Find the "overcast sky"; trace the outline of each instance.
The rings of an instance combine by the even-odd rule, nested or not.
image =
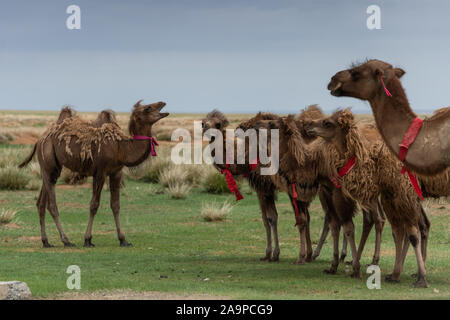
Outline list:
[[[424,1],[419,0],[359,1],[206,0],[176,1],[62,0],[48,1],[0,0],[0,109],[27,109],[58,110],[63,104],[69,104],[81,111],[98,111],[107,107],[117,111],[128,111],[139,98],[149,102],[162,100],[167,102],[167,112],[206,112],[215,107],[225,112],[253,113],[261,110],[282,113],[296,112],[309,104],[317,103],[328,112],[341,107],[353,106],[355,112],[371,112],[368,103],[353,99],[332,97],[326,89],[330,76],[354,62],[375,57],[407,70],[403,82],[412,106],[417,112],[428,112],[450,105],[450,18],[450,1]],[[66,9],[71,3],[81,7],[81,30],[67,30],[66,25]],[[381,30],[367,30],[367,7],[372,4],[381,6]]]

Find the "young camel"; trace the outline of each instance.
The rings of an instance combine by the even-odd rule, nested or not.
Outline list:
[[[260,163],[251,171],[250,162],[256,159],[249,159],[248,145],[249,141],[246,139],[244,143],[246,144],[245,164],[229,164],[228,169],[234,176],[244,175],[252,188],[257,194],[261,210],[263,223],[266,230],[267,241],[266,254],[261,260],[274,261],[278,261],[280,252],[278,237],[278,215],[275,204],[276,197],[275,192],[280,189],[288,192],[289,188],[284,181],[280,181],[278,174],[272,176],[260,174]],[[312,248],[309,233],[309,213],[308,209],[310,201],[295,200],[299,212],[298,225],[301,241],[299,257],[293,264],[303,264],[311,260],[312,252]],[[223,154],[225,154],[226,137],[225,130],[229,123],[225,116],[221,112],[214,110],[207,115],[202,121],[203,131],[213,128],[221,131],[224,137],[223,146]],[[255,119],[277,119],[279,116],[268,113],[259,113],[256,117],[240,124],[238,128],[243,130],[247,130]],[[214,166],[221,172],[226,166],[222,164],[214,163]],[[272,231],[275,246],[272,253]],[[236,159],[237,150],[235,144],[234,154]]]
[[[418,198],[409,182],[409,180],[400,173],[401,163],[391,155],[383,143],[376,143],[370,146],[364,140],[356,125],[352,113],[348,110],[336,111],[331,117],[309,122],[307,126],[310,132],[323,138],[328,148],[321,149],[326,160],[330,175],[336,177],[342,186],[342,191],[351,198],[358,200],[362,207],[366,207],[375,201],[380,194],[383,209],[388,219],[391,224],[396,248],[396,254],[394,272],[386,277],[386,281],[398,282],[406,256],[410,241],[414,248],[418,267],[417,281],[413,285],[417,287],[427,287],[425,261],[422,253],[427,251],[423,249],[422,242],[421,223],[424,213]],[[355,161],[354,167],[343,176],[338,175],[337,168],[341,168],[347,161],[354,157]]]
[[[333,247],[334,251],[332,264],[330,269],[325,270],[326,273],[335,274],[340,261],[344,260],[346,253],[346,240],[350,242],[353,259],[352,263],[354,271],[352,277],[361,278],[359,261],[367,238],[373,225],[375,223],[377,240],[372,264],[378,263],[380,253],[381,235],[384,224],[384,219],[378,203],[363,209],[363,232],[358,250],[356,252],[356,246],[354,235],[353,217],[356,210],[356,201],[342,193],[341,189],[337,189],[330,181],[328,171],[325,167],[322,152],[307,152],[315,145],[319,145],[313,149],[320,151],[324,146],[321,139],[308,144],[303,138],[308,133],[300,133],[306,131],[303,124],[305,120],[295,121],[293,116],[289,116],[278,121],[269,121],[267,125],[272,129],[277,128],[280,133],[280,150],[282,150],[280,157],[280,168],[289,168],[282,163],[290,163],[292,168],[289,175],[294,175],[300,183],[304,179],[316,179],[320,185],[319,199],[325,212],[325,219],[322,234],[314,254],[319,255],[322,246],[330,227],[333,235]],[[341,226],[344,226],[344,244],[340,260],[339,257],[339,235]]]
[[[411,109],[405,92],[399,80],[406,72],[399,68],[394,68],[388,63],[378,60],[370,60],[364,63],[339,72],[332,77],[328,87],[332,95],[339,97],[344,96],[356,98],[369,101],[375,118],[376,124],[386,144],[396,157],[399,153],[399,146],[412,122],[417,116]],[[411,145],[404,161],[407,167],[420,174],[433,175],[440,173],[450,166],[450,108],[444,108],[436,111],[432,117],[424,120],[421,128],[415,140]]]
[[[19,167],[21,168],[28,164],[36,152],[40,164],[43,183],[37,203],[37,207],[40,219],[42,243],[44,247],[52,247],[47,238],[45,226],[45,213],[48,209],[57,227],[61,239],[65,246],[73,246],[63,231],[60,221],[55,195],[55,185],[63,166],[84,176],[93,176],[93,194],[90,206],[90,216],[85,236],[84,247],[94,247],[92,240],[92,229],[94,218],[99,206],[101,193],[106,177],[109,176],[111,198],[110,203],[114,216],[119,241],[121,246],[131,246],[126,240],[120,224],[119,216],[120,206],[120,188],[122,175],[121,171],[124,166],[132,167],[141,163],[147,159],[153,149],[153,140],[137,136],[151,137],[153,124],[170,114],[160,112],[165,105],[164,101],[142,106],[141,100],[134,105],[129,123],[129,132],[131,137],[125,135],[116,122],[106,123],[98,128],[74,115],[68,117],[71,113],[63,109],[62,121],[57,122],[48,129],[35,145],[33,151]]]

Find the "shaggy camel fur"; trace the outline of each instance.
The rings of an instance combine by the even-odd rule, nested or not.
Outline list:
[[[275,192],[281,189],[285,191],[289,189],[287,185],[284,185],[271,176],[260,174],[260,164],[253,170],[250,169],[250,162],[255,159],[249,159],[248,146],[249,142],[247,138],[244,143],[246,144],[246,159],[245,164],[230,164],[228,168],[233,175],[245,175],[251,187],[256,191],[261,209],[263,223],[265,227],[267,239],[266,255],[260,260],[278,261],[280,251],[278,237],[278,215],[275,204],[276,197]],[[309,202],[298,200],[296,202],[301,217],[299,227],[301,242],[299,258],[294,264],[302,264],[307,261],[311,261],[312,249],[309,234],[309,224],[306,230],[302,222],[309,221]],[[211,128],[217,129],[221,131],[224,137],[223,145],[225,154],[226,137],[225,132],[228,121],[224,115],[218,111],[214,110],[208,114],[206,118],[202,120],[202,124],[204,132]],[[269,113],[260,113],[254,118],[271,119],[277,119],[279,116]],[[256,121],[253,117],[248,122],[244,122],[239,125],[240,129],[247,130],[251,122]],[[224,169],[225,165],[214,163],[215,167],[220,171]],[[272,253],[272,231],[275,246]],[[237,151],[235,147],[235,160]]]
[[[384,211],[392,227],[396,249],[396,258],[394,272],[386,277],[386,281],[398,282],[410,241],[414,248],[418,267],[418,278],[414,285],[415,287],[427,287],[426,277],[425,260],[422,254],[426,252],[422,244],[422,237],[428,237],[428,231],[422,234],[421,230],[423,221],[426,217],[418,199],[408,179],[400,173],[401,163],[391,155],[384,143],[377,143],[370,145],[366,142],[357,127],[352,113],[348,110],[338,111],[330,117],[309,122],[307,126],[310,132],[322,137],[326,143],[327,147],[321,149],[328,167],[330,176],[337,177],[341,185],[344,194],[358,201],[363,208],[372,204],[380,196]],[[337,170],[342,167],[351,157],[355,157],[355,165],[346,175],[339,177]]]
[[[304,183],[304,179],[316,180],[320,185],[319,199],[325,212],[325,219],[322,234],[314,254],[318,256],[331,226],[334,251],[332,265],[330,269],[325,270],[326,273],[335,274],[340,261],[344,260],[346,253],[346,241],[350,241],[353,259],[352,263],[354,271],[352,277],[361,277],[359,261],[367,238],[373,225],[376,224],[377,238],[372,264],[377,264],[379,259],[381,240],[381,235],[384,224],[384,217],[382,211],[377,203],[373,205],[363,209],[364,224],[360,245],[357,252],[354,237],[354,227],[352,219],[356,209],[356,201],[342,193],[340,189],[335,188],[330,179],[320,152],[308,153],[308,145],[302,136],[308,135],[310,141],[315,139],[305,132],[304,123],[307,119],[299,119],[295,121],[293,116],[289,116],[278,121],[269,121],[269,127],[280,129],[280,150],[283,150],[280,160],[280,168],[289,168],[285,164],[296,164],[291,173]],[[341,226],[343,226],[345,235],[343,249],[339,260],[339,235]],[[309,145],[321,145],[317,150],[324,147],[322,141],[318,139]]]
[[[92,229],[94,218],[99,206],[101,193],[106,177],[109,176],[111,199],[110,203],[114,216],[119,241],[121,246],[129,246],[121,227],[119,218],[120,204],[120,187],[122,175],[121,171],[124,166],[132,167],[141,163],[150,156],[152,140],[133,140],[133,136],[138,135],[151,137],[153,124],[169,114],[160,112],[165,105],[164,101],[146,105],[141,105],[141,100],[134,105],[129,122],[129,132],[132,137],[125,135],[115,121],[104,124],[100,127],[96,127],[71,113],[67,109],[63,109],[60,117],[57,122],[50,126],[36,144],[33,151],[19,167],[23,167],[30,162],[35,153],[37,153],[42,175],[43,183],[37,203],[37,207],[40,218],[42,243],[44,247],[51,247],[46,234],[45,225],[45,213],[47,208],[56,224],[61,239],[65,246],[73,246],[62,229],[55,197],[55,185],[63,166],[83,176],[93,176],[93,194],[90,206],[90,216],[85,236],[84,247],[93,247],[92,238]]]
[[[347,96],[369,101],[372,108],[377,126],[384,140],[391,151],[397,156],[399,152],[399,145],[402,141],[411,123],[417,116],[411,109],[405,92],[399,79],[404,75],[405,71],[399,68],[394,68],[388,63],[378,60],[370,60],[362,64],[353,66],[349,69],[338,72],[332,77],[328,87],[333,96]],[[436,111],[432,117],[424,120],[422,127],[413,143],[410,147],[405,159],[406,166],[419,174],[432,175],[439,173],[450,167],[450,108],[444,108]]]

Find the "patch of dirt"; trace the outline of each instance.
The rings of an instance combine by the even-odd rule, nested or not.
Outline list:
[[[22,236],[18,238],[19,241],[24,242],[34,242],[39,241],[39,242],[41,241],[41,237],[37,236],[33,236],[29,237],[25,236]]]
[[[92,184],[90,183],[84,183],[86,184],[78,185],[58,185],[57,184],[56,189],[67,190],[71,190],[79,188],[86,189],[92,188]]]
[[[87,209],[90,207],[86,204],[74,202],[63,202],[58,206],[65,207],[70,207],[83,209]]]
[[[99,230],[101,231],[95,231],[93,232],[95,236],[95,234],[100,234],[104,235],[109,234],[115,234],[116,232],[115,230],[103,231]]]
[[[14,145],[20,144],[23,145],[34,145],[37,141],[38,139],[39,138],[34,135],[30,133],[25,133],[17,137],[9,144]]]
[[[19,229],[22,227],[15,223],[10,222],[12,223],[10,223],[4,224],[3,227],[10,229]]]
[[[230,299],[229,297],[208,295],[204,294],[189,294],[173,293],[153,291],[137,292],[128,289],[128,290],[99,291],[95,291],[90,293],[70,292],[63,293],[55,296],[44,298],[46,300],[225,300]]]

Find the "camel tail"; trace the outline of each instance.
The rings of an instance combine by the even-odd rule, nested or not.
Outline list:
[[[21,168],[25,167],[29,162],[31,162],[32,159],[35,153],[37,148],[37,144],[35,144],[33,150],[27,157],[18,167]]]

